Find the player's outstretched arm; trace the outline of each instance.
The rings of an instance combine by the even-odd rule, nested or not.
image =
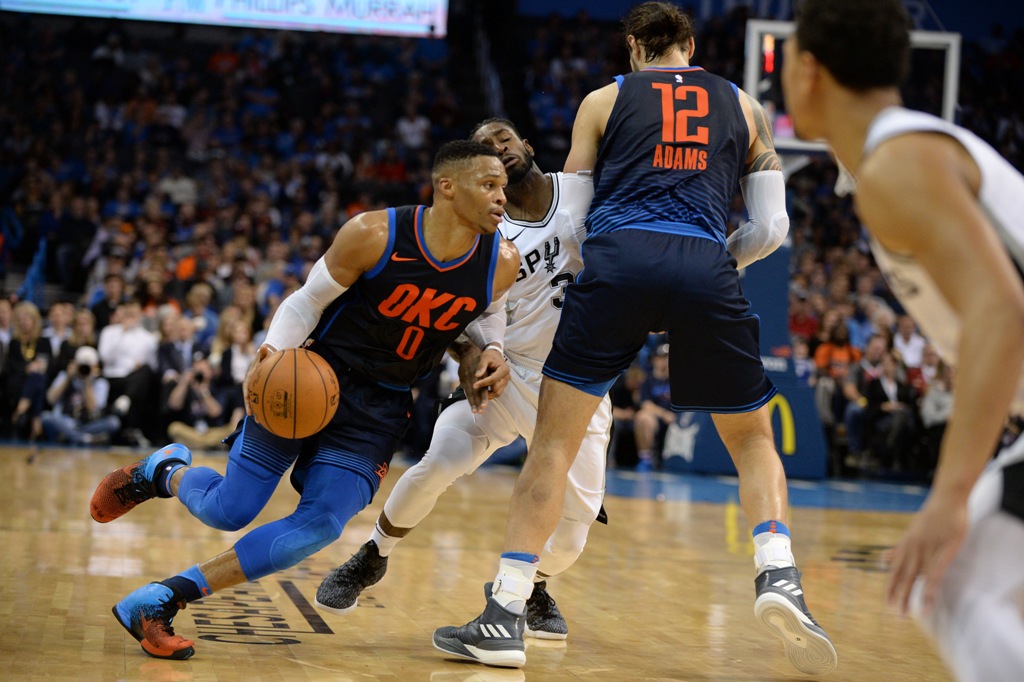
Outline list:
[[[296,347],[303,343],[315,327],[327,306],[346,291],[362,274],[375,266],[382,256],[388,240],[388,220],[386,211],[371,211],[359,215],[344,224],[325,254],[312,268],[304,284],[281,302],[270,324],[265,342],[261,346],[247,371],[243,384],[243,394],[247,395],[251,377],[257,365],[276,350]],[[248,403],[245,410],[250,414]]]
[[[976,200],[981,175],[974,161],[955,140],[928,133],[899,136],[881,145],[859,169],[856,210],[880,243],[895,253],[913,255],[926,269],[962,322],[957,361],[956,404],[942,443],[939,460],[931,493],[893,553],[887,598],[905,614],[915,580],[924,577],[924,609],[930,609],[938,587],[967,530],[967,496],[995,451],[1016,387],[1016,369],[1024,365],[1024,288],[1008,254]]]

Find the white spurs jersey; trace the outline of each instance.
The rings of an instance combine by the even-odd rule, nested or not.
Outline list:
[[[566,285],[573,282],[583,267],[580,247],[585,235],[584,221],[593,195],[593,181],[591,175],[565,174],[560,172],[547,174],[553,181],[552,203],[543,219],[533,222],[512,220],[506,215],[499,227],[503,236],[515,243],[521,257],[519,274],[509,293],[507,305],[507,327],[505,335],[505,350],[513,360],[527,360],[542,366],[550,351],[559,319]]]
[[[969,131],[931,115],[898,107],[890,107],[882,111],[870,125],[864,147],[865,157],[886,139],[905,134],[926,131],[939,132],[955,138],[970,154],[980,170],[981,181],[978,199],[983,210],[1020,272],[1024,273],[1024,177],[989,145]],[[961,321],[926,270],[913,258],[888,251],[872,237],[872,249],[878,264],[893,291],[925,333],[935,345],[941,357],[949,364],[955,364],[961,327]],[[1024,409],[1024,373],[1022,371],[1013,408],[1016,412]]]

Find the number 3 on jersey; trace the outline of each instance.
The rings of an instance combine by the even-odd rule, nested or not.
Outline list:
[[[563,306],[566,286],[575,281],[575,275],[570,272],[564,272],[555,276],[550,282],[550,286],[554,289],[559,289],[558,294],[551,299],[551,305],[555,308],[560,310]]]

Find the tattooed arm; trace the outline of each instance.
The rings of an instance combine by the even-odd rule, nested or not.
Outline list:
[[[726,246],[737,262],[737,268],[742,268],[769,255],[781,245],[788,234],[789,220],[785,204],[785,185],[780,163],[774,148],[771,127],[763,108],[758,102],[744,92],[740,91],[740,104],[747,122],[751,141],[745,172],[739,183],[750,219],[728,237]]]
[[[774,145],[772,127],[761,104],[741,89],[740,94],[740,101],[750,136],[750,144],[745,174],[771,170],[782,170]]]

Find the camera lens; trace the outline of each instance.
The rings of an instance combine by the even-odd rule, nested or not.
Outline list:
[[[90,375],[92,371],[91,367],[87,365],[79,365],[78,370],[79,374],[84,377]]]

